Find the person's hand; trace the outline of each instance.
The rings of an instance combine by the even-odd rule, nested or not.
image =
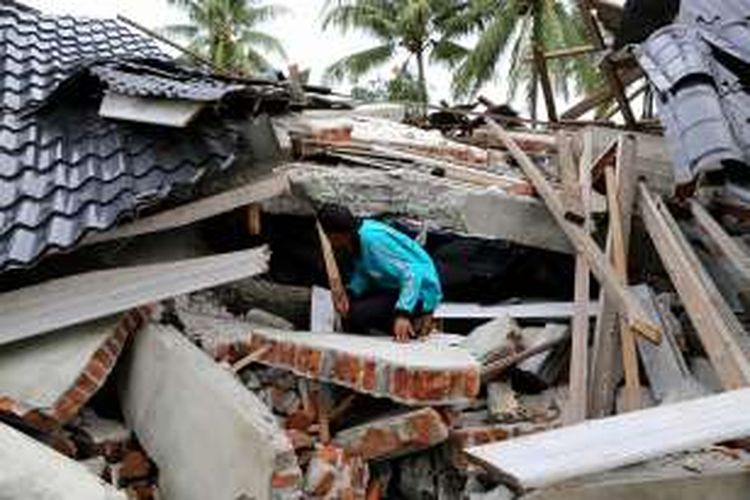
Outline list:
[[[342,317],[347,317],[349,313],[350,307],[350,303],[346,293],[342,293],[340,294],[335,294],[333,298],[334,308],[338,314]]]
[[[410,319],[405,317],[397,317],[394,323],[393,330],[393,334],[397,342],[409,342],[410,338],[413,336],[414,332]]]

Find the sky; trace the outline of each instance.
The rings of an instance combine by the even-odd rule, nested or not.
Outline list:
[[[274,0],[278,4],[287,8],[289,13],[263,27],[264,30],[281,40],[287,54],[287,60],[271,59],[279,68],[284,68],[290,63],[296,63],[302,68],[311,68],[311,83],[321,83],[323,69],[350,53],[368,48],[373,42],[359,33],[351,32],[344,35],[333,29],[323,32],[321,26],[324,0]],[[20,0],[46,13],[65,14],[92,17],[113,17],[120,14],[132,19],[150,28],[157,28],[178,22],[182,19],[179,9],[169,5],[166,0]],[[450,100],[450,73],[446,68],[431,66],[427,71],[430,97],[433,102],[443,99]],[[365,77],[364,81],[376,78],[387,78],[398,64],[394,61],[393,65],[386,66],[371,76]],[[502,102],[505,93],[502,84],[488,86],[489,93]],[[351,87],[347,81],[336,85],[337,90],[345,92]]]

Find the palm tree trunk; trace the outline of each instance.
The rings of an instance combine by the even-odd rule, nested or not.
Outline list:
[[[418,68],[418,82],[420,93],[420,100],[423,105],[422,114],[426,114],[426,105],[428,101],[427,92],[425,71],[424,60],[424,54],[421,49],[416,52],[416,56]]]

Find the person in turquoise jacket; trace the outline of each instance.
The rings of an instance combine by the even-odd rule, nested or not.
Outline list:
[[[436,268],[431,258],[415,240],[384,223],[369,219],[357,220],[348,209],[337,205],[325,205],[318,212],[318,219],[336,252],[347,251],[353,256],[353,268],[347,288],[350,298],[345,297],[335,300],[334,306],[344,320],[345,329],[353,333],[392,332],[397,341],[407,341],[411,338],[428,334],[432,328],[433,313],[442,300],[442,289]]]

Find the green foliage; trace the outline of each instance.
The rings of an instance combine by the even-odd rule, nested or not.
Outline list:
[[[257,26],[286,12],[283,8],[272,4],[265,4],[258,0],[167,0],[168,3],[179,7],[187,13],[189,22],[182,24],[164,27],[166,33],[187,40],[189,49],[211,60],[215,65],[224,70],[236,73],[247,73],[261,71],[270,67],[264,54],[276,54],[284,56],[284,51],[280,42],[272,36],[257,29]]]
[[[468,50],[453,40],[454,34],[450,21],[463,3],[455,0],[327,0],[323,29],[335,27],[343,33],[356,31],[373,37],[377,43],[374,47],[349,55],[327,68],[326,75],[330,80],[341,80],[347,77],[355,82],[365,74],[399,57],[400,49],[406,52],[405,60],[399,61],[402,75],[411,75],[409,68],[415,66],[418,93],[412,96],[423,102],[428,101],[425,71],[426,58],[433,62],[454,66],[468,54]],[[391,82],[398,87],[392,92],[409,93],[414,90],[402,76]]]
[[[545,51],[583,45],[588,42],[580,13],[569,7],[570,3],[557,0],[468,0],[468,6],[457,15],[453,22],[466,32],[476,33],[479,39],[470,54],[462,60],[454,76],[453,89],[455,95],[462,98],[476,94],[481,86],[496,77],[496,71],[502,57],[508,57],[509,71],[507,75],[511,97],[516,95],[521,88],[525,88],[530,102],[535,103],[537,84],[539,77],[533,64],[523,61],[532,55],[534,45]],[[593,89],[601,84],[601,78],[588,56],[569,58],[561,58],[549,61],[548,66],[555,92],[567,98],[572,91],[585,92]]]

